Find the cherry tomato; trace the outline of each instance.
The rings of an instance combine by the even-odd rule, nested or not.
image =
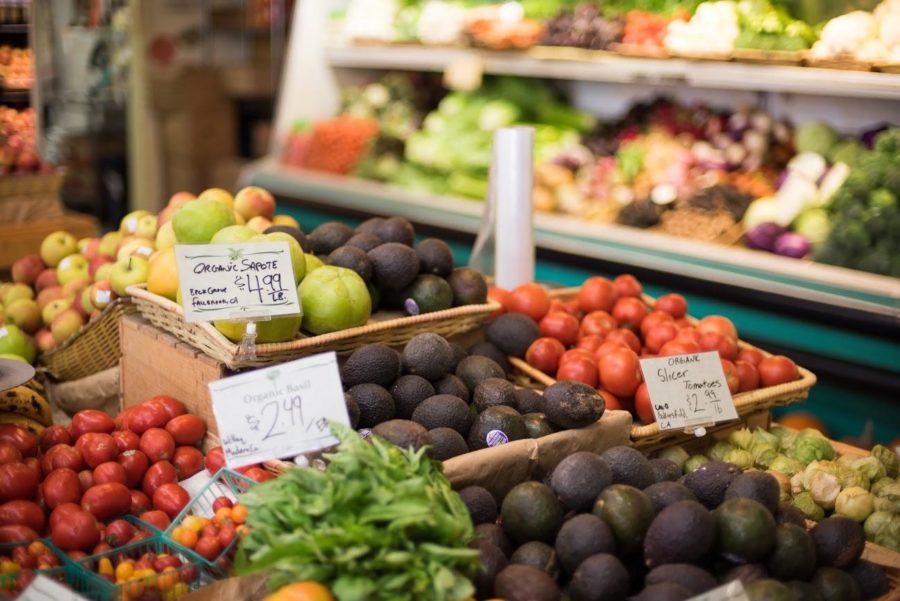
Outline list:
[[[578,301],[582,311],[585,313],[590,313],[596,311],[610,312],[619,297],[618,292],[612,282],[601,276],[593,276],[585,281],[580,288],[578,296]]]
[[[161,428],[150,428],[141,435],[140,445],[140,449],[152,463],[162,460],[170,460],[173,456],[176,445],[174,438],[169,432]]]
[[[45,525],[45,517],[44,512],[38,504],[32,501],[26,500],[13,500],[0,505],[0,526],[15,525],[27,526],[38,533],[42,533]]]
[[[580,382],[592,387],[596,387],[598,382],[598,372],[596,364],[589,360],[578,358],[573,359],[561,364],[557,372],[557,379],[561,381],[568,380]]]
[[[206,456],[205,463],[206,468],[211,475],[215,475],[218,471],[220,469],[226,465],[224,454],[221,447],[215,447],[208,452]]]
[[[199,444],[206,433],[206,424],[202,419],[194,415],[189,414],[185,414],[171,419],[167,424],[165,429],[172,437],[176,446],[190,446]]]
[[[171,523],[169,516],[164,512],[160,510],[152,510],[139,514],[139,519],[155,527],[160,530],[165,530]]]
[[[611,331],[606,337],[606,341],[617,341],[621,342],[626,346],[636,352],[639,352],[641,348],[641,343],[639,338],[633,331],[623,328],[618,328]]]
[[[5,423],[0,425],[0,442],[5,442],[11,444],[17,448],[24,457],[31,457],[37,455],[38,447],[38,442],[37,438],[27,430],[17,425]]]
[[[647,331],[645,338],[645,344],[648,351],[652,353],[658,353],[663,346],[670,341],[675,339],[677,335],[677,329],[674,323],[667,322],[663,322]]]
[[[85,409],[77,412],[73,417],[70,426],[71,435],[76,439],[83,434],[90,432],[109,434],[115,429],[115,422],[110,416],[103,412],[95,409]]]
[[[637,331],[639,331],[642,320],[646,317],[649,312],[646,306],[640,299],[632,297],[626,297],[618,300],[614,306],[611,314],[621,327]]]
[[[144,476],[150,465],[149,459],[141,450],[128,450],[118,456],[117,461],[123,468],[125,476],[125,484],[130,488],[136,488],[142,483]]]
[[[56,524],[51,526],[51,539],[55,545],[64,551],[90,551],[100,542],[100,528],[94,516],[86,511],[79,510],[66,513],[65,519],[59,520]]]
[[[559,366],[560,359],[565,352],[565,348],[561,342],[555,338],[544,337],[536,339],[528,348],[525,358],[527,363],[536,369],[548,374],[555,374]]]
[[[707,332],[714,332],[727,337],[737,340],[738,336],[736,328],[731,320],[723,316],[717,315],[710,315],[701,319],[697,326],[698,331],[701,335]]]
[[[60,425],[51,425],[43,430],[39,439],[39,448],[41,452],[45,453],[51,448],[57,444],[64,444],[71,445],[72,439],[67,429]]]
[[[613,283],[620,298],[625,297],[640,297],[642,293],[642,285],[636,277],[630,274],[622,274],[613,279]]]
[[[82,491],[80,481],[77,473],[70,469],[66,468],[58,468],[49,473],[41,484],[41,488],[44,501],[48,509],[53,510],[62,505],[68,503],[79,503],[82,496]]]
[[[499,304],[499,308],[490,314],[489,319],[493,319],[501,315],[506,312],[505,304],[510,292],[504,289],[496,287],[490,287],[488,290],[488,299]]]
[[[640,330],[641,335],[645,337],[648,331],[661,323],[666,323],[670,322],[674,324],[674,319],[667,313],[657,310],[649,312],[643,320],[641,321]]]
[[[575,348],[583,349],[593,353],[604,343],[604,337],[599,335],[587,335],[579,338],[575,346]]]
[[[682,340],[675,338],[677,339],[665,343],[660,349],[658,355],[661,356],[668,356],[695,353],[697,353],[701,351],[699,344],[689,340]]]
[[[754,390],[759,387],[759,375],[756,366],[749,362],[738,359],[740,360],[734,361],[740,381],[739,392],[746,392]]]
[[[174,519],[188,503],[190,500],[190,495],[185,489],[176,483],[165,483],[157,488],[152,497],[153,507],[166,513],[170,519]]]
[[[578,337],[580,325],[578,320],[573,316],[568,313],[560,311],[550,312],[539,322],[541,336],[555,338],[567,347],[576,343]]]
[[[123,466],[119,463],[115,461],[102,463],[93,470],[94,484],[103,484],[112,482],[116,482],[124,485],[127,484],[126,472]]]
[[[181,481],[194,475],[204,469],[204,456],[200,450],[191,446],[181,446],[176,448],[172,458],[172,462]]]
[[[219,496],[213,501],[212,508],[214,513],[218,511],[221,508],[232,508],[234,505],[233,501],[229,498],[225,496]]]
[[[719,334],[715,332],[708,331],[700,335],[699,345],[703,351],[717,351],[721,358],[733,361],[738,357],[738,349],[737,342],[733,339]]]
[[[194,549],[194,551],[209,561],[215,560],[222,553],[222,547],[217,537],[201,537],[198,541]]]
[[[579,330],[579,336],[582,337],[590,335],[597,335],[605,338],[608,333],[617,327],[615,319],[609,313],[599,310],[587,314],[582,320]]]
[[[642,380],[638,355],[628,348],[613,350],[602,357],[599,362],[599,369],[600,381],[603,387],[618,396],[623,397],[632,396]]]
[[[155,463],[148,468],[144,476],[142,483],[142,490],[148,497],[152,499],[155,492],[162,484],[177,482],[177,472],[172,464],[168,461],[163,460]]]
[[[19,463],[23,461],[22,453],[13,445],[5,442],[0,442],[0,464],[11,463]]]
[[[732,361],[725,359],[720,359],[728,387],[731,394],[736,394],[740,387],[740,378],[737,369]]]
[[[9,463],[0,465],[0,501],[25,500],[30,500],[34,499],[38,491],[39,475],[32,469],[21,463]]]
[[[652,409],[649,391],[646,383],[642,382],[638,387],[635,392],[634,398],[635,410],[639,419],[646,424],[650,424],[655,422],[656,418]]]
[[[800,378],[800,374],[796,364],[788,357],[781,355],[765,357],[757,366],[761,387],[766,387],[788,382],[794,381]]]
[[[139,448],[140,438],[137,434],[129,430],[123,430],[119,431],[114,431],[111,435],[116,442],[118,453],[124,453],[125,451],[137,449]]]
[[[258,482],[263,482],[274,479],[275,477],[272,473],[258,466],[251,466],[242,472],[244,475]]]
[[[138,516],[150,510],[151,508],[151,502],[148,496],[141,491],[137,490],[130,490],[131,503],[129,511],[130,515]]]
[[[95,516],[98,520],[106,520],[127,514],[131,506],[131,498],[129,490],[125,485],[117,482],[101,484],[96,484],[85,492],[81,500],[82,508]]]
[[[762,361],[765,356],[759,349],[753,348],[743,348],[738,355],[738,360],[744,361],[752,364],[756,367]]]
[[[687,301],[683,295],[676,293],[669,293],[657,298],[654,304],[654,309],[665,312],[677,319],[684,317],[687,313]]]
[[[514,313],[522,313],[539,322],[549,311],[550,303],[550,299],[548,293],[541,285],[534,283],[527,283],[519,286],[511,291],[507,297],[504,306],[507,312]]]
[[[144,402],[147,404],[157,406],[162,408],[167,417],[167,421],[179,416],[187,413],[187,410],[184,404],[180,401],[168,395],[157,395]]]

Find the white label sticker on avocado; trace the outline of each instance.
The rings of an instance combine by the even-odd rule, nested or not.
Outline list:
[[[681,430],[736,419],[737,415],[718,351],[640,359],[640,365],[648,390],[652,408],[660,430]]]
[[[486,442],[489,447],[494,447],[499,446],[505,444],[509,442],[509,438],[503,431],[494,429],[488,432],[486,436]]]
[[[363,428],[357,431],[362,439],[366,439],[370,437],[372,435],[372,431],[367,428]]]
[[[407,298],[404,302],[404,307],[407,313],[414,316],[420,314],[420,309],[418,305],[415,300],[411,298]]]
[[[689,598],[689,601],[750,601],[740,581],[736,580],[706,592],[700,595]]]

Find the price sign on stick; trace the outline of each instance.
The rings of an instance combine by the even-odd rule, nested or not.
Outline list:
[[[294,277],[290,251],[287,241],[271,242],[198,245],[176,245],[176,254],[183,311],[187,322],[206,322],[216,320],[250,320],[302,313],[297,294],[297,287]]]
[[[331,420],[350,425],[339,374],[336,354],[332,352],[277,365],[215,381],[209,384],[213,408],[227,465],[232,468],[241,467],[271,459],[288,457],[321,449],[338,443],[327,424]]]
[[[741,582],[737,580],[721,586],[700,595],[692,597],[687,601],[750,601]]]
[[[640,361],[641,370],[648,388],[652,409],[661,430],[672,430],[697,429],[719,422],[737,419],[737,414],[727,383],[718,352],[706,352],[644,359]]]

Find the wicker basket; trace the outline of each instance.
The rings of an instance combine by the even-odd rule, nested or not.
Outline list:
[[[471,305],[415,316],[395,317],[392,313],[390,318],[380,319],[378,313],[367,325],[316,336],[305,336],[289,342],[261,344],[256,345],[256,359],[244,360],[238,358],[239,345],[229,340],[209,323],[189,323],[185,321],[181,306],[163,297],[150,293],[141,284],[127,289],[141,314],[153,324],[197,348],[232,369],[259,367],[324,352],[333,351],[345,356],[365,344],[381,343],[393,346],[403,345],[420,332],[427,331],[447,337],[468,332],[480,326],[491,313],[500,307],[491,301],[485,304]]]
[[[110,304],[101,314],[99,318],[87,324],[55,350],[40,356],[39,361],[42,370],[58,380],[77,380],[117,366],[120,354],[119,341],[119,317],[137,311],[127,298],[121,298]]]
[[[803,62],[803,53],[794,51],[764,50],[739,48],[733,50],[732,55],[733,59],[740,62],[759,63],[770,65],[801,65]]]
[[[874,66],[874,62],[859,60],[855,56],[848,54],[838,55],[831,57],[825,58],[813,55],[810,51],[805,51],[803,55],[805,65],[815,68],[861,71],[871,71]]]
[[[64,177],[64,172],[60,170],[52,173],[39,173],[15,175],[0,178],[0,198],[21,196],[25,195],[50,193],[55,194],[59,191]]]
[[[809,391],[816,382],[816,376],[807,369],[799,367],[801,378],[795,381],[737,394],[733,396],[736,411],[740,419],[779,406],[795,403],[807,399]],[[631,438],[635,447],[645,449],[679,443],[690,439],[691,435],[678,430],[661,431],[657,423],[646,425],[632,425]],[[555,382],[554,378],[532,367],[521,359],[510,357],[510,363],[516,369],[519,382],[534,388],[544,388]],[[578,288],[551,290],[550,297],[556,299],[566,299],[574,296],[577,292]],[[734,425],[726,422],[706,429],[711,432]],[[743,349],[756,347],[739,340],[739,347]],[[654,299],[645,296],[644,301],[651,305]],[[761,350],[765,356],[770,354]]]

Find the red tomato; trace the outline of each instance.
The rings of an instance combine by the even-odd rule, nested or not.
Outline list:
[[[116,482],[127,486],[126,471],[122,465],[115,461],[102,463],[93,470],[94,484],[103,484],[112,482]]]
[[[177,473],[173,465],[168,461],[163,460],[155,463],[148,468],[144,476],[142,483],[143,492],[152,499],[155,492],[162,484],[177,482]]]
[[[599,388],[598,392],[604,400],[605,406],[605,410],[628,410],[627,406],[622,401],[622,400],[605,389]]]
[[[761,387],[767,387],[783,383],[795,381],[800,378],[799,370],[793,360],[783,355],[766,356],[757,366]]]
[[[615,319],[609,313],[599,310],[587,314],[582,320],[579,330],[579,337],[591,335],[597,335],[605,338],[608,333],[617,327]]]
[[[82,494],[94,485],[93,474],[93,470],[86,469],[78,472],[79,481],[81,486]]]
[[[131,502],[131,506],[129,512],[130,515],[138,516],[150,510],[151,508],[151,502],[148,496],[141,491],[137,490],[130,490]]]
[[[146,454],[151,463],[154,463],[161,460],[171,460],[176,445],[172,435],[162,428],[150,428],[141,435],[140,450]]]
[[[60,425],[51,425],[43,430],[39,439],[39,448],[41,452],[45,453],[51,448],[57,444],[64,444],[71,445],[72,439],[67,429]]]
[[[740,387],[740,378],[737,369],[732,361],[725,359],[720,359],[728,387],[731,394],[736,394]]]
[[[218,509],[225,507],[226,508],[230,508],[234,506],[234,504],[232,500],[225,496],[219,496],[213,501],[212,508],[214,513],[218,511]]]
[[[117,431],[123,431],[129,429],[129,424],[130,418],[133,412],[136,408],[136,406],[131,406],[122,410],[119,414],[115,416],[114,420],[115,426]]]
[[[640,297],[642,293],[642,285],[636,277],[630,274],[621,274],[614,279],[613,282],[615,288],[620,298],[627,297]]]
[[[38,504],[27,500],[14,500],[0,505],[0,526],[15,525],[21,525],[29,527],[39,533],[43,532],[45,524],[45,517],[44,512]]]
[[[172,437],[177,446],[191,446],[199,444],[206,433],[206,424],[202,419],[194,415],[189,414],[185,414],[174,418],[167,423],[165,429]]]
[[[95,555],[107,552],[112,550],[114,548],[111,545],[105,542],[100,542],[94,548],[91,552],[91,555]],[[101,533],[101,541],[104,537],[104,533]]]
[[[154,508],[162,511],[166,513],[170,519],[174,519],[188,503],[190,500],[190,494],[182,487],[176,483],[166,483],[159,486],[154,493],[152,497]]]
[[[697,326],[698,331],[701,335],[707,332],[714,332],[733,339],[738,339],[738,334],[735,326],[728,318],[718,315],[710,315],[701,319]]]
[[[228,548],[234,541],[236,536],[236,528],[232,525],[225,525],[218,534],[217,538],[223,550]]]
[[[180,480],[186,479],[194,475],[204,469],[204,456],[200,450],[194,447],[188,446],[177,447],[173,455],[172,462],[178,474]]]
[[[114,431],[111,435],[116,442],[118,453],[124,453],[125,451],[138,449],[140,442],[140,436],[129,430]]]
[[[0,543],[7,543],[23,541],[32,541],[39,538],[39,534],[29,527],[22,525],[8,525],[4,526],[0,526]]]
[[[555,338],[561,342],[566,346],[571,346],[577,341],[579,332],[579,322],[574,316],[562,311],[550,312],[539,322],[541,336]]]
[[[753,348],[745,348],[740,351],[738,355],[738,360],[744,361],[750,363],[756,367],[763,360],[765,356],[759,349]]]
[[[224,454],[221,447],[215,447],[208,452],[206,456],[205,463],[206,468],[211,475],[215,475],[218,471],[226,465]]]
[[[103,412],[95,409],[88,409],[77,412],[73,417],[70,426],[70,433],[76,439],[83,434],[90,432],[109,434],[115,429],[115,422],[110,416]]]
[[[638,387],[634,395],[635,410],[639,419],[646,424],[654,423],[656,419],[652,409],[648,387],[643,381]]]
[[[69,511],[63,520],[59,520],[56,524],[51,526],[51,540],[58,547],[64,551],[90,551],[97,545],[100,539],[100,528],[94,516],[89,511]]]
[[[152,428],[163,428],[169,420],[169,416],[162,404],[153,404],[145,403],[135,407],[132,411],[128,421],[128,429],[129,429],[140,435]]]
[[[145,404],[155,405],[161,407],[167,415],[167,420],[170,420],[187,412],[185,405],[180,401],[168,395],[157,395],[145,401]]]
[[[252,466],[241,472],[246,476],[258,482],[263,482],[274,479],[276,477],[270,472],[257,466]]]
[[[139,514],[139,519],[155,527],[160,530],[165,530],[171,523],[169,516],[164,512],[160,510],[152,510]]]
[[[685,327],[679,327],[676,339],[679,340],[689,341],[696,345],[699,349],[700,338],[701,336],[694,326],[687,326]]]
[[[129,489],[122,483],[107,483],[105,484],[97,484],[84,493],[81,502],[82,508],[95,516],[98,520],[105,520],[127,514],[130,509],[131,499]]]
[[[22,453],[14,445],[4,442],[0,442],[0,464],[11,463],[19,463],[23,461]]]
[[[80,437],[76,442],[76,447],[81,450],[85,462],[89,467],[94,468],[103,463],[115,460],[119,453],[117,443],[109,434],[97,433],[88,433]]]
[[[178,568],[183,565],[181,560],[175,556],[170,555],[165,557],[158,557],[154,560],[153,569],[158,573],[163,571],[167,567]]]
[[[578,300],[580,306],[583,312],[588,313],[598,311],[610,312],[619,296],[617,291],[612,282],[605,278],[600,276],[594,276],[586,280],[582,285],[579,291]]]
[[[577,348],[586,350],[594,354],[598,348],[604,343],[604,337],[599,335],[587,335],[579,338],[575,346]]]
[[[621,342],[626,346],[636,352],[639,352],[641,348],[641,344],[640,340],[634,332],[630,330],[622,328],[618,328],[611,331],[606,337],[606,341],[617,341]]]
[[[598,362],[607,354],[615,350],[622,349],[628,349],[630,348],[623,342],[619,340],[607,340],[597,348],[594,354]]]
[[[740,381],[739,392],[745,392],[754,390],[759,387],[759,375],[756,366],[749,362],[738,359],[740,360],[734,361]]]
[[[84,469],[85,465],[82,454],[78,448],[63,444],[58,444],[51,448],[41,459],[41,466],[43,474],[47,474],[57,468],[65,467],[77,472]]]
[[[604,355],[599,362],[599,369],[600,381],[603,387],[615,395],[622,397],[632,396],[642,380],[638,355],[628,348],[614,350]]]
[[[691,327],[695,327],[695,322],[691,318],[687,317],[683,317],[675,319],[675,324],[680,328]]]
[[[49,473],[41,485],[41,489],[44,501],[48,509],[53,510],[62,505],[68,503],[79,503],[82,496],[81,484],[78,475],[73,470],[66,468],[58,468]]]
[[[525,358],[527,363],[536,369],[548,374],[555,374],[562,356],[565,352],[565,348],[561,342],[554,338],[538,338],[531,344],[526,352]]]
[[[38,447],[38,442],[35,436],[25,429],[17,425],[5,423],[0,425],[0,442],[5,442],[11,444],[17,448],[24,457],[29,457],[37,455]]]
[[[645,337],[650,329],[662,323],[674,323],[674,319],[667,313],[657,310],[649,312],[643,320],[641,321],[640,330],[641,335]]]
[[[645,344],[648,351],[652,353],[658,353],[663,346],[670,341],[675,339],[677,335],[677,329],[674,323],[666,322],[662,322],[648,331],[645,337]]]
[[[677,319],[684,317],[687,313],[687,301],[683,295],[676,293],[669,293],[657,298],[654,304],[654,309],[665,312]]]
[[[534,283],[527,283],[519,286],[510,292],[506,299],[504,306],[507,312],[514,313],[522,313],[527,315],[536,321],[540,321],[545,316],[549,310],[550,304],[550,299],[546,290],[541,285]]]
[[[216,525],[212,523],[207,523],[201,530],[199,534],[200,537],[209,536],[218,537],[219,529]]]
[[[34,499],[38,491],[39,476],[32,469],[21,463],[12,463],[0,465],[0,501],[4,502],[14,500],[30,500]]]
[[[646,306],[640,299],[632,297],[626,297],[618,300],[614,306],[611,314],[621,327],[627,328],[638,332],[642,321],[646,317],[649,312]]]
[[[222,553],[222,547],[217,537],[201,537],[198,541],[194,549],[194,551],[209,561],[215,560]]]
[[[131,541],[137,529],[129,522],[123,519],[118,519],[111,522],[106,529],[106,534],[104,538],[105,542],[114,547],[119,547]]]
[[[572,360],[580,360],[587,361],[596,366],[597,360],[593,354],[583,349],[574,348],[576,349],[570,349],[564,353],[560,360],[560,366]]]
[[[122,465],[125,475],[125,484],[130,488],[137,488],[141,483],[150,465],[149,459],[141,450],[129,450],[119,455],[117,459],[118,463]]]
[[[668,356],[695,353],[697,353],[701,351],[699,344],[689,340],[682,340],[675,338],[677,339],[665,343],[659,351],[658,356]]]
[[[733,361],[738,357],[738,347],[736,341],[731,338],[723,336],[717,333],[708,331],[700,335],[699,345],[703,351],[717,351],[721,358]]]
[[[489,300],[498,303],[501,307],[490,314],[489,319],[493,319],[505,313],[505,304],[509,295],[509,291],[496,287],[489,287],[487,296]]]
[[[580,359],[573,359],[561,364],[557,373],[557,380],[571,380],[584,383],[592,387],[596,387],[598,382],[598,373],[596,364],[591,361],[578,358]]]
[[[28,457],[23,459],[22,463],[30,469],[32,469],[39,479],[43,477],[43,473],[41,464],[40,460],[36,457]]]
[[[580,305],[577,299],[571,299],[573,300],[563,301],[560,304],[561,310],[575,317],[580,321],[584,314],[581,309]],[[551,303],[551,307],[553,307],[553,303]],[[559,302],[558,300],[553,302]]]

